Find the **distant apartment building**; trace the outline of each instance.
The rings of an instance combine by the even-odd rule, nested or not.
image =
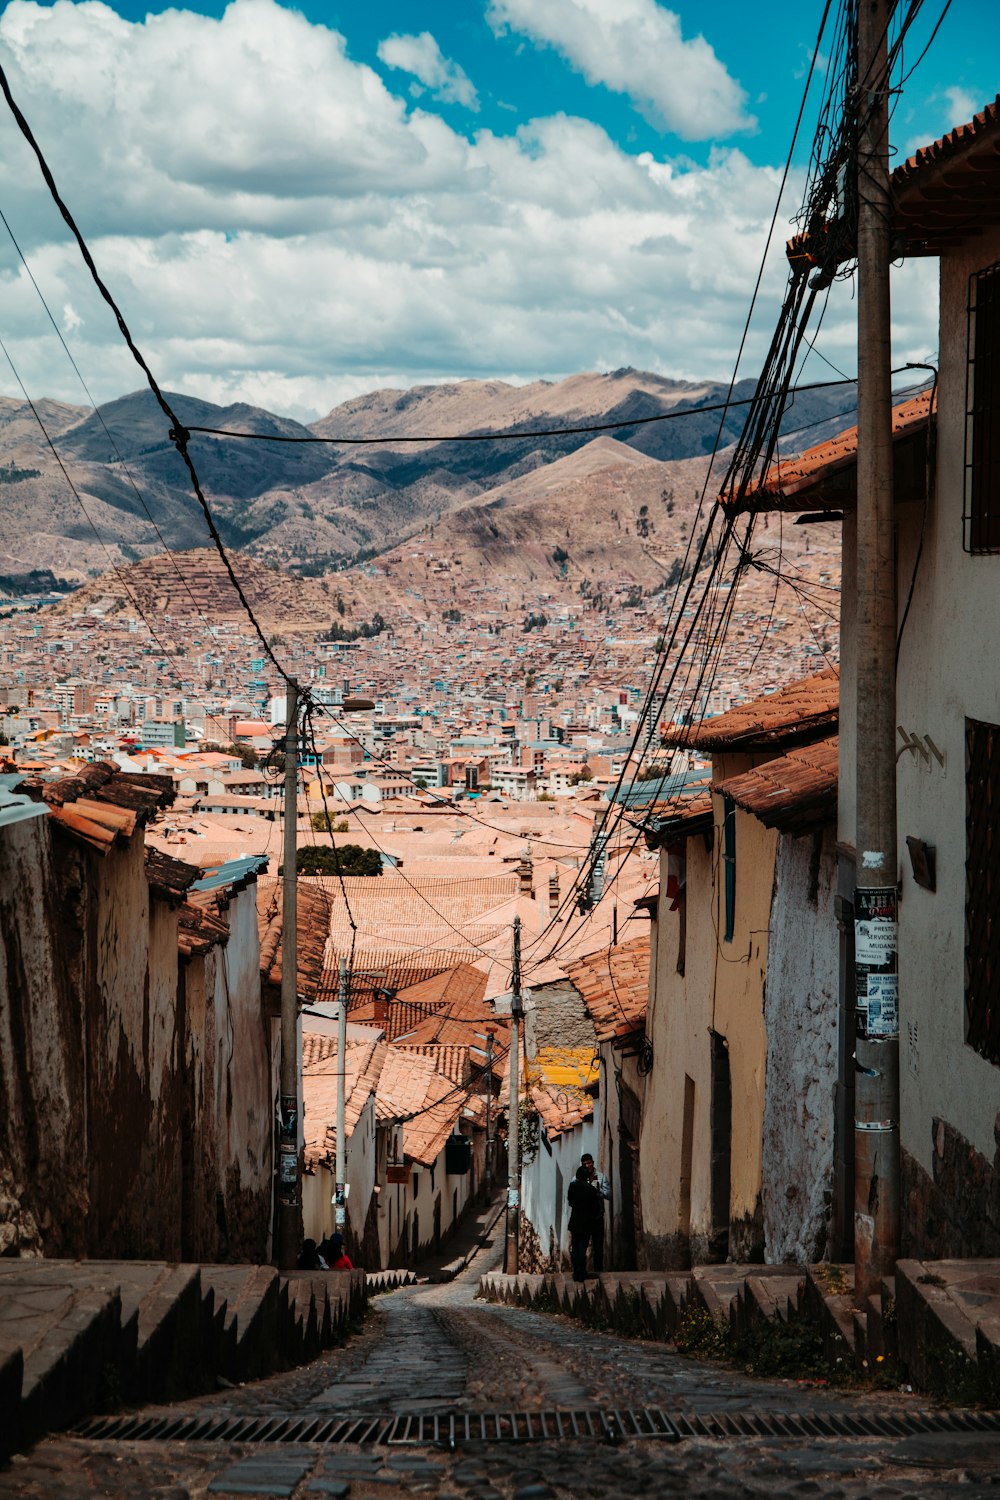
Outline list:
[[[182,748],[187,744],[185,720],[181,719],[159,720],[147,719],[143,721],[140,733],[140,740],[144,747]]]

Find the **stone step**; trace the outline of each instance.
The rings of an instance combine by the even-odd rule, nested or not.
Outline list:
[[[19,1396],[2,1446],[27,1446],[47,1431],[64,1428],[94,1410],[118,1364],[122,1327],[122,1305],[118,1286],[104,1274],[93,1275],[75,1263],[37,1260],[0,1261],[0,1366],[5,1372],[5,1388],[12,1388],[20,1365]]]
[[[212,1291],[216,1308],[221,1317],[217,1365],[219,1372],[232,1382],[242,1382],[266,1375],[274,1368],[275,1354],[279,1341],[279,1298],[280,1284],[278,1274],[271,1266],[208,1266],[202,1268],[202,1286]]]
[[[919,1387],[946,1395],[975,1381],[984,1382],[986,1398],[1000,1401],[997,1376],[1000,1365],[1000,1259],[923,1261],[902,1259],[895,1267],[896,1304],[900,1363],[910,1380]]]
[[[854,1265],[834,1265],[820,1264],[806,1268],[800,1307],[801,1315],[814,1321],[818,1326],[823,1339],[825,1357],[834,1369],[852,1368],[857,1360],[855,1312],[863,1314],[864,1309],[857,1307],[854,1292]]]
[[[15,1418],[20,1406],[23,1374],[23,1357],[20,1347],[0,1354],[0,1413],[4,1413],[4,1420],[0,1422],[0,1465],[4,1464],[13,1452],[17,1439],[17,1424]]]

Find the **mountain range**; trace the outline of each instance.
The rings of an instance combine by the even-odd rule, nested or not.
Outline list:
[[[169,398],[180,419],[192,431],[190,450],[224,540],[238,558],[300,575],[324,577],[379,556],[403,588],[409,585],[403,543],[422,533],[466,570],[495,570],[526,584],[538,577],[599,586],[604,571],[651,590],[668,577],[687,541],[713,446],[727,447],[739,434],[745,408],[737,405],[719,419],[727,388],[625,369],[518,386],[496,380],[376,391],[346,402],[309,427],[244,403],[224,407],[179,394]],[[0,591],[18,592],[32,573],[68,588],[159,553],[202,548],[208,540],[205,521],[153,394],[137,392],[90,411],[50,400],[28,405],[0,397]],[[853,388],[832,387],[798,393],[783,422],[785,453],[810,445],[853,422]],[[733,401],[745,401],[754,388],[748,380],[735,387]],[[359,577],[358,607],[367,608],[370,591]],[[229,435],[243,433],[297,441],[276,443]],[[611,433],[562,430],[620,424]],[[357,592],[345,577],[345,597]]]

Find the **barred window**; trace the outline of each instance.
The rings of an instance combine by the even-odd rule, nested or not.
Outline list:
[[[973,720],[966,720],[966,845],[965,970],[966,1037],[968,1044],[989,1061],[1000,1066],[1000,726]]]
[[[969,325],[966,412],[964,530],[964,548],[973,553],[1000,551],[1000,267],[999,263],[970,276],[968,312]]]
[[[736,873],[736,811],[734,801],[728,796],[724,796],[723,835],[723,844],[722,849],[724,873],[724,941],[732,941],[735,927]]]

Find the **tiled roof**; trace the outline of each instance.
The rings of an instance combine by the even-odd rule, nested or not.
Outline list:
[[[650,936],[647,932],[632,940],[607,949],[567,966],[567,974],[581,995],[600,1043],[644,1031],[649,986]]]
[[[729,511],[853,509],[856,503],[856,476],[858,429],[854,426],[790,459],[775,462],[758,485],[736,500],[722,493],[720,500]],[[926,484],[926,439],[931,407],[930,390],[893,406],[892,421],[895,491],[897,502],[920,497]]]
[[[376,1108],[378,1117],[383,1120],[403,1119],[404,1156],[428,1167],[435,1162],[461,1113],[466,1101],[466,1093],[435,1068],[431,1060],[400,1048],[389,1046],[377,1093]]]
[[[428,1059],[440,1073],[451,1080],[455,1084],[464,1084],[470,1081],[471,1072],[470,1049],[468,1045],[446,1045],[430,1044],[420,1045],[397,1041],[396,1046],[401,1050]]]
[[[1000,94],[969,121],[922,148],[893,171],[890,182],[892,228],[896,252],[908,256],[939,255],[962,240],[1000,222]],[[785,249],[791,263],[804,260],[809,264],[830,266],[832,247],[838,265],[854,257],[857,249],[835,224],[822,223],[817,230],[796,234]]]
[[[593,1117],[594,1101],[592,1090],[596,1089],[599,1078],[599,1064],[592,1049],[542,1048],[525,1069],[526,1091],[550,1137],[563,1133]]]
[[[1000,222],[1000,94],[967,124],[960,125],[913,155],[892,172],[893,228],[905,243],[905,254],[937,254],[968,234],[981,232],[983,226]]]
[[[717,791],[732,798],[736,805],[751,813],[767,827],[793,833],[805,832],[835,817],[837,805],[838,770],[838,738],[834,736],[814,744],[800,748],[719,784]]]
[[[50,781],[34,778],[23,783],[23,791],[47,804],[56,826],[105,854],[119,836],[130,839],[137,824],[143,824],[161,808],[172,803],[174,794],[170,777],[121,772],[113,763],[97,762],[80,767],[74,775]]]
[[[839,706],[839,675],[835,669],[828,668],[774,693],[737,706],[722,714],[696,725],[682,724],[669,726],[662,737],[666,745],[696,747],[701,751],[752,751],[816,739],[837,725]]]
[[[401,990],[397,994],[397,1000],[439,1010],[450,1010],[453,1004],[463,1005],[478,1004],[485,1011],[485,997],[487,982],[487,977],[484,971],[467,962],[463,962],[437,975]]]
[[[146,877],[150,889],[162,899],[180,901],[191,886],[197,881],[200,874],[199,869],[147,845],[144,856]]]
[[[307,1168],[336,1160],[336,1112],[339,1069],[337,1038],[304,1033],[303,1042],[304,1158]],[[345,1051],[344,1085],[345,1091],[345,1133],[348,1141],[355,1129],[368,1101],[377,1090],[381,1072],[388,1053],[387,1043],[374,1039],[348,1042]]]
[[[297,985],[299,995],[315,999],[323,987],[326,943],[329,926],[329,898],[318,882],[307,878],[299,878],[296,891],[297,921]],[[264,877],[257,880],[256,898],[261,955],[260,962],[262,981],[271,991],[272,1000],[280,994],[282,967],[282,919],[283,899],[280,879],[276,877]]]
[[[203,907],[185,903],[180,908],[178,922],[178,945],[180,953],[186,957],[204,954],[213,946],[227,944],[229,937],[228,923],[220,916]]]

